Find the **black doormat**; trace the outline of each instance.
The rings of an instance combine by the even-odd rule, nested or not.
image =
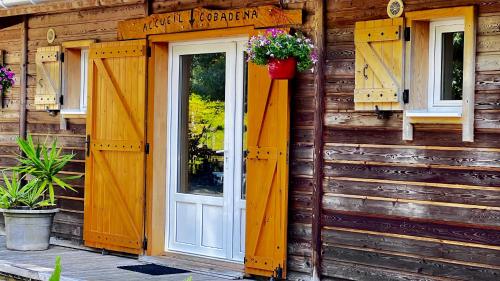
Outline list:
[[[142,265],[122,266],[118,266],[118,268],[131,271],[145,274],[158,276],[161,275],[167,275],[176,274],[187,273],[191,271],[189,271],[175,268],[154,264],[144,264]]]

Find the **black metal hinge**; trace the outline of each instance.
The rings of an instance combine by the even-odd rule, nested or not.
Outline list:
[[[64,95],[60,95],[59,98],[59,104],[62,105],[64,104]]]
[[[143,249],[146,250],[147,250],[148,244],[148,239],[146,238],[144,238],[143,243]]]
[[[407,89],[406,88],[403,92],[403,103],[405,104],[409,103],[409,90]]]
[[[149,154],[150,152],[150,145],[151,144],[147,143],[145,145],[145,154]]]
[[[411,31],[410,27],[405,27],[404,32],[404,37],[405,41],[411,41]]]
[[[283,269],[280,264],[275,270],[275,277],[277,280],[281,280],[283,277]]]
[[[89,135],[87,135],[85,143],[86,145],[86,156],[88,157],[90,156],[91,140],[91,136]]]
[[[64,62],[64,52],[61,52],[59,55],[59,60],[62,62]]]
[[[150,46],[147,46],[146,50],[146,54],[148,58],[152,56],[152,50]]]

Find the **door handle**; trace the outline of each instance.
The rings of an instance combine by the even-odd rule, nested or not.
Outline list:
[[[367,64],[365,64],[363,70],[363,75],[365,80],[368,80],[368,75],[367,77],[366,70],[368,69],[369,65]]]

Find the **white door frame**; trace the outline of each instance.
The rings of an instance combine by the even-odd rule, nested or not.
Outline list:
[[[176,251],[190,254],[207,256],[213,258],[242,262],[244,255],[241,248],[234,245],[244,245],[244,222],[238,221],[244,217],[245,201],[241,199],[241,165],[243,158],[242,147],[243,119],[243,43],[248,38],[228,38],[224,39],[205,41],[196,41],[172,43],[169,47],[169,80],[167,136],[168,143],[167,148],[167,215],[165,247],[166,251]],[[224,155],[224,176],[223,197],[213,197],[209,196],[178,193],[179,153],[179,138],[177,133],[179,128],[179,83],[180,55],[217,53],[226,52],[226,79]],[[222,249],[200,247],[202,238],[199,224],[195,225],[193,229],[196,233],[197,242],[196,246],[175,242],[176,224],[172,222],[176,220],[176,210],[174,203],[180,200],[197,204],[197,223],[202,223],[200,206],[208,205],[223,206],[223,238],[224,244]]]

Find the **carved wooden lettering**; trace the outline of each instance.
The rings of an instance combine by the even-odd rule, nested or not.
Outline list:
[[[260,6],[260,7],[225,10],[214,10],[199,8],[194,9],[162,14],[156,14],[143,18],[123,21],[118,23],[118,36],[120,40],[129,39],[133,39],[146,38],[147,35],[156,34],[173,33],[189,31],[215,29],[232,27],[253,26],[257,28],[274,27],[299,24],[302,24],[302,10],[285,10],[272,6]]]

